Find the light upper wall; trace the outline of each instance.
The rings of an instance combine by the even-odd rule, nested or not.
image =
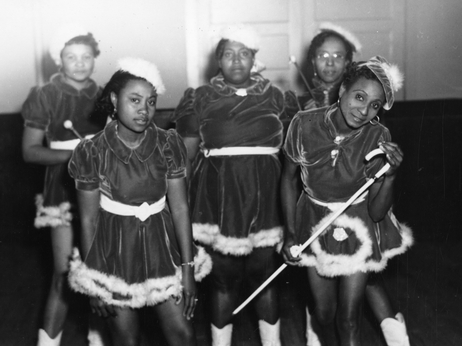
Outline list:
[[[135,0],[125,1],[103,0],[81,0],[77,2],[66,0],[15,0],[2,5],[0,20],[2,24],[0,39],[2,50],[0,57],[0,114],[18,112],[31,87],[46,81],[56,68],[47,55],[46,47],[54,31],[64,23],[78,21],[90,30],[100,43],[101,55],[97,60],[96,71],[93,76],[99,85],[104,85],[115,70],[116,59],[125,56],[141,57],[155,62],[159,67],[167,89],[166,93],[159,98],[158,108],[170,108],[175,107],[187,86],[192,83],[191,68],[186,55],[188,44],[186,26],[191,24],[191,7],[198,3],[202,5],[214,0]],[[403,32],[396,46],[402,53],[404,63],[402,67],[406,76],[406,88],[401,98],[407,100],[462,98],[462,20],[462,0],[435,1],[431,0],[391,0],[403,7]],[[244,20],[248,21],[272,13],[256,6],[247,6]],[[345,0],[296,0],[301,2],[315,4],[318,10],[324,6],[324,14],[339,1],[343,4]],[[355,22],[355,11],[365,2],[353,0],[348,3],[357,5],[349,7],[351,23]],[[300,13],[301,27],[310,25],[302,20],[314,16],[310,13]],[[331,21],[335,22],[337,14],[333,11]],[[314,6],[310,5],[300,7],[308,10]],[[300,40],[300,46],[306,45],[305,40]],[[266,0],[278,4],[281,0]],[[233,2],[223,2],[228,6],[233,6]],[[248,11],[256,11],[255,16]],[[222,12],[226,14],[225,7]]]

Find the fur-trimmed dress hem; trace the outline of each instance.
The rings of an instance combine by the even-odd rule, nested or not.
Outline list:
[[[34,222],[34,226],[37,228],[51,227],[66,226],[70,226],[73,216],[71,212],[70,213],[71,205],[69,202],[63,202],[56,206],[44,206],[43,203],[44,201],[42,193],[35,196],[36,212],[36,216]]]
[[[250,254],[254,248],[270,247],[278,245],[282,242],[282,236],[283,232],[282,227],[276,227],[266,230],[262,230],[256,233],[252,233],[246,238],[242,238],[230,237],[222,235],[218,225],[193,223],[193,235],[195,240],[205,245],[209,246],[214,250],[223,254],[227,255],[242,256]]]
[[[381,259],[378,261],[371,258],[372,252],[372,241],[369,235],[365,224],[358,218],[353,218],[346,215],[340,215],[332,224],[333,226],[354,228],[357,238],[361,241],[361,245],[354,254],[348,255],[330,254],[323,250],[319,241],[319,237],[314,240],[310,246],[312,253],[304,252],[300,255],[301,259],[296,265],[305,267],[314,266],[321,276],[332,277],[343,275],[351,275],[358,272],[379,272],[385,269],[389,259],[404,253],[413,245],[414,241],[411,228],[405,224],[396,221],[399,227],[402,240],[400,246],[393,248],[387,249],[381,253]],[[317,224],[322,225],[328,217],[326,217]]]
[[[88,267],[82,260],[78,249],[74,247],[72,258],[70,262],[69,282],[70,286],[74,291],[93,297],[97,297],[107,304],[122,307],[139,308],[145,306],[153,306],[180,295],[183,287],[181,283],[182,275],[181,267],[177,267],[175,275],[159,278],[152,278],[140,283],[129,284],[121,278],[116,276],[104,273]],[[196,281],[201,281],[205,276],[209,274],[212,268],[212,262],[210,256],[200,246],[194,259],[195,277]]]

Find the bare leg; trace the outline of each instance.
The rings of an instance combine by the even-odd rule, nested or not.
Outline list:
[[[192,321],[188,320],[183,316],[184,303],[183,299],[177,306],[173,298],[163,303],[155,306],[154,309],[159,317],[164,335],[170,346],[195,346],[196,344],[195,334]]]
[[[111,317],[106,318],[111,336],[113,346],[136,346],[140,343],[139,320],[138,311],[133,309],[125,308],[116,308],[117,316]]]
[[[49,337],[53,338],[62,331],[68,310],[68,296],[70,292],[69,288],[67,284],[68,265],[72,250],[73,240],[73,232],[71,226],[60,226],[51,229],[51,234],[53,257],[53,271],[52,282],[45,307],[43,326]]]
[[[338,278],[329,278],[320,276],[314,267],[308,267],[307,269],[309,282],[315,304],[314,314],[320,324],[322,335],[321,335],[325,345],[332,346],[338,345],[335,319],[337,308],[337,294]]]
[[[393,308],[392,307],[388,296],[385,290],[381,274],[370,274],[369,279],[367,283],[366,290],[366,297],[369,304],[375,316],[380,324],[385,318],[394,318]]]
[[[246,278],[249,283],[250,292],[252,292],[260,286],[276,269],[276,254],[273,247],[261,248],[254,249],[252,253],[247,257],[245,262]],[[274,281],[264,289],[255,299],[254,304],[256,311],[259,320],[263,320],[273,325],[279,320],[279,312],[277,292],[275,283]]]
[[[221,328],[231,323],[232,313],[237,304],[239,288],[242,281],[244,268],[243,266],[244,260],[243,258],[225,255],[215,252],[211,252],[213,262],[213,266],[211,276],[211,299],[210,304],[212,311],[211,316],[212,322],[216,327]]]
[[[341,344],[347,346],[356,346],[360,345],[360,330],[362,306],[363,299],[368,278],[368,273],[359,272],[348,276],[341,276],[339,279],[339,300],[337,312],[337,322]]]

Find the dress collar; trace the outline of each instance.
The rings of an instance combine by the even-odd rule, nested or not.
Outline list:
[[[134,153],[140,162],[148,160],[153,153],[157,145],[158,129],[152,122],[145,131],[146,135],[138,147],[132,149],[128,147],[121,141],[117,135],[117,121],[113,121],[106,125],[104,132],[104,137],[109,147],[116,157],[126,164],[127,164]]]
[[[245,89],[246,95],[240,95],[238,96],[255,95],[260,95],[267,91],[271,84],[267,79],[263,78],[260,74],[256,73],[251,75],[252,85],[246,88],[241,88],[243,89],[233,87],[227,84],[226,83],[222,74],[220,73],[211,79],[210,83],[217,93],[223,96],[230,96]]]
[[[88,81],[90,82],[89,86],[79,91],[64,81],[64,77],[62,73],[55,73],[50,79],[51,83],[55,85],[66,93],[71,95],[78,96],[83,95],[90,99],[95,98],[98,92],[98,87],[95,82],[91,79]]]

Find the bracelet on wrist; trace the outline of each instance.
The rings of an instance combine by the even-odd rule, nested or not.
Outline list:
[[[181,266],[187,266],[194,267],[195,264],[194,261],[189,261],[191,262],[181,263]]]

